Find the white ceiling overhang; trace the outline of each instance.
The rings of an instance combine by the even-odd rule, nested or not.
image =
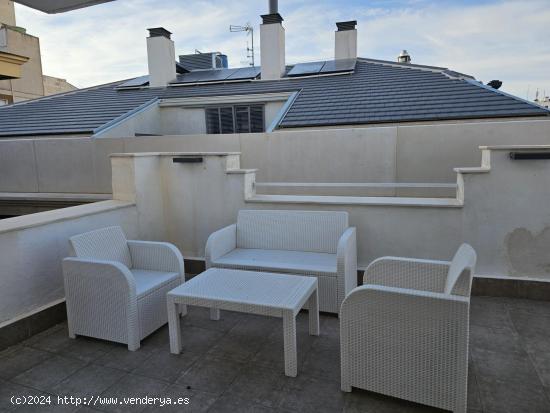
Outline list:
[[[60,13],[72,10],[91,6],[102,3],[105,3],[114,0],[13,0],[16,2],[41,11],[48,13]]]

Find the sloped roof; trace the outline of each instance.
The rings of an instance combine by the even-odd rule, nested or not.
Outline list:
[[[325,76],[295,78],[272,81],[254,81],[201,84],[160,88],[141,88],[126,90],[115,89],[119,82],[38,99],[0,108],[0,136],[28,136],[44,134],[91,133],[106,123],[135,109],[152,99],[237,95],[297,91],[298,95],[279,124],[283,128],[443,120],[536,116],[550,116],[550,112],[542,107],[482,85],[466,75],[439,68],[366,59],[359,59],[353,73]]]

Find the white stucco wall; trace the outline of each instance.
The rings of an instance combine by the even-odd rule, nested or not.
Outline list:
[[[115,201],[104,201],[104,202],[29,215],[0,221],[0,326],[9,320],[13,321],[43,307],[64,299],[64,293],[61,263],[63,258],[69,256],[68,237],[86,231],[111,225],[121,225],[130,238],[137,238],[137,209],[133,206]]]
[[[453,167],[476,166],[480,161],[479,145],[512,144],[550,144],[550,121],[541,120],[513,121],[445,124],[314,130],[285,130],[274,133],[215,135],[195,134],[189,135],[116,138],[68,138],[60,139],[48,138],[29,140],[0,140],[0,192],[46,192],[111,193],[111,171],[108,157],[109,153],[167,151],[238,151],[242,153],[241,163],[244,168],[259,168],[257,181],[322,182],[455,182]]]

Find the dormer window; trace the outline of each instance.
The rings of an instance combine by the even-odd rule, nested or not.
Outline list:
[[[265,132],[264,111],[264,105],[260,104],[254,105],[237,105],[231,106],[209,107],[205,109],[206,117],[206,128],[208,134],[252,133],[261,132]]]

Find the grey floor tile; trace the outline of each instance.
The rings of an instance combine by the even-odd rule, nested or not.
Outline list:
[[[340,381],[340,353],[339,348],[323,345],[323,342],[315,342],[310,348],[305,356],[305,360],[300,371],[305,374],[335,381]]]
[[[481,298],[479,297],[472,297],[470,308],[470,324],[494,328],[507,327],[505,326],[512,327],[507,305],[503,300],[498,298],[494,299],[486,297]]]
[[[478,378],[478,382],[483,410],[488,413],[546,413],[550,412],[550,404],[543,388],[542,385],[535,385],[531,383],[527,383],[517,382],[513,383],[487,378]]]
[[[153,353],[140,349],[136,351],[129,351],[125,345],[118,345],[107,353],[93,361],[94,364],[102,365],[104,366],[122,370],[129,372],[141,366],[147,359],[151,357]]]
[[[217,359],[205,357],[196,362],[193,366],[176,381],[177,385],[189,386],[194,390],[200,390],[219,395],[225,391],[241,373],[246,365],[227,359]]]
[[[486,378],[492,380],[498,380],[511,383],[520,382],[534,384],[540,384],[539,378],[530,359],[527,354],[503,353],[480,349],[472,349],[471,352],[475,374],[478,379]]]
[[[58,395],[65,396],[84,397],[88,398],[99,395],[123,377],[126,373],[121,370],[91,364],[81,369],[57,384],[51,388],[52,392]]]
[[[163,399],[165,404],[162,406],[158,404],[147,407],[143,412],[151,413],[159,411],[168,413],[175,412],[182,412],[199,413],[206,412],[214,404],[217,399],[217,396],[213,394],[196,390],[192,390],[188,389],[184,386],[176,385],[171,385],[158,396]],[[168,400],[170,400],[170,404],[168,404]]]
[[[181,319],[184,326],[192,326],[224,332],[226,332],[233,328],[235,325],[243,319],[243,315],[244,314],[230,311],[220,311],[221,315],[220,320],[210,320],[210,311],[208,308],[200,307],[188,306],[188,314]]]
[[[274,413],[277,411],[268,407],[255,403],[250,400],[237,397],[231,394],[225,394],[221,397],[220,397],[208,411],[210,413]]]
[[[504,353],[516,353],[520,354],[525,352],[519,335],[514,328],[508,326],[494,327],[471,325],[470,328],[470,348],[487,350]]]
[[[521,312],[527,313],[535,315],[546,316],[550,316],[550,301],[518,299],[507,298],[503,300],[508,307],[510,313],[514,313]]]
[[[243,335],[232,330],[217,341],[217,343],[211,347],[207,354],[210,356],[214,357],[230,359],[239,362],[246,362],[252,359],[261,349],[267,342],[267,337]]]
[[[74,339],[69,338],[67,328],[57,328],[52,330],[46,330],[44,335],[39,337],[36,336],[32,337],[23,344],[31,347],[38,349],[56,353],[61,351],[69,345]]]
[[[117,344],[106,341],[84,337],[78,337],[75,339],[70,341],[68,345],[61,350],[61,355],[69,357],[73,357],[83,361],[90,362],[103,356],[115,348]]]
[[[442,413],[446,411],[439,409],[383,395],[354,388],[351,393],[344,393],[345,405],[343,411],[346,413]]]
[[[53,357],[52,353],[25,347],[17,348],[17,351],[4,357],[0,358],[0,378],[10,379],[22,373],[49,358]]]
[[[212,346],[216,344],[225,334],[225,333],[218,331],[201,328],[193,326],[182,326],[182,350],[194,353],[200,353],[202,354],[208,352]]]
[[[477,378],[473,366],[473,362],[470,358],[469,363],[468,379],[467,400],[467,408],[474,411],[477,410],[482,410],[481,398],[477,381]]]
[[[524,347],[532,362],[540,378],[543,385],[550,387],[550,340],[543,338],[533,338],[524,341]]]
[[[281,330],[280,334],[272,334],[267,342],[264,343],[256,354],[252,357],[251,362],[258,365],[268,366],[279,371],[284,371],[284,343],[283,334]],[[309,335],[307,332],[298,332],[297,337],[297,344],[298,366],[299,372],[308,353],[314,341],[314,337]]]
[[[274,408],[278,407],[282,399],[282,390],[288,379],[284,374],[284,370],[275,370],[268,368],[263,368],[255,366],[247,366],[231,385],[226,392],[238,398],[250,401],[267,407]]]
[[[283,390],[282,401],[280,407],[286,410],[297,411],[303,413],[330,413],[340,411],[344,408],[344,394],[340,389],[340,383],[338,382],[309,376],[302,374],[296,378],[288,380]]]
[[[511,312],[510,315],[513,323],[516,330],[523,339],[546,339],[550,340],[550,316],[544,316],[533,314],[526,312]]]
[[[165,382],[142,376],[128,374],[101,394],[101,397],[110,398],[116,398],[120,404],[107,404],[93,407],[106,412],[140,412],[149,406],[137,401],[131,404],[124,403],[124,398],[130,398],[141,399],[145,397],[158,397],[169,385]]]
[[[169,326],[165,325],[141,341],[141,345],[140,350],[150,352],[165,351],[169,351],[169,334],[168,327]]]
[[[183,352],[179,355],[175,355],[168,352],[159,352],[154,354],[133,371],[133,373],[161,380],[167,381],[171,383],[173,382],[184,373],[197,361],[200,356],[200,354],[188,352]]]
[[[18,375],[12,379],[16,383],[24,385],[40,390],[48,391],[55,385],[86,365],[86,363],[79,360],[58,356],[54,356],[48,359],[26,371]]]

